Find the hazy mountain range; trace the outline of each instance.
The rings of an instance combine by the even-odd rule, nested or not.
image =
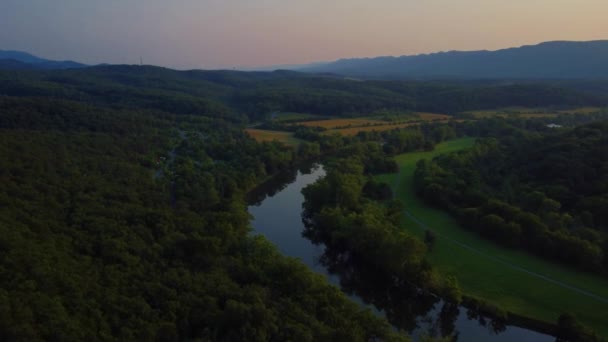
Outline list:
[[[599,41],[577,42],[558,41],[547,42],[536,45],[505,49],[494,51],[453,51],[409,56],[343,59],[326,63],[322,62],[304,65],[289,65],[260,68],[249,68],[249,70],[269,71],[275,69],[284,69],[310,73],[328,73],[351,77],[369,79],[576,79],[608,79],[608,39]],[[25,52],[0,50],[0,69],[66,69],[86,67],[87,65],[72,61],[54,61],[37,57]]]
[[[321,73],[332,73],[361,78],[394,79],[412,78],[417,79],[447,79],[451,78],[474,79],[502,79],[506,78],[519,79],[608,79],[608,40],[600,41],[578,42],[557,41],[494,51],[453,51],[409,56],[343,59],[333,62],[323,64],[305,65],[292,69],[306,72]]]
[[[87,65],[72,61],[54,61],[38,57],[25,52],[0,50],[0,69],[20,70],[37,69],[35,70],[46,69],[50,70],[53,69],[66,69],[86,67]]]

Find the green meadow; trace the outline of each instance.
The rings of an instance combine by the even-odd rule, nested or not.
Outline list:
[[[513,313],[550,322],[556,322],[561,313],[572,313],[583,323],[589,326],[603,336],[608,336],[608,279],[549,262],[521,251],[503,248],[460,227],[458,222],[446,212],[429,207],[415,195],[413,179],[417,161],[424,159],[430,159],[441,154],[460,150],[472,146],[474,138],[463,138],[439,144],[434,151],[409,153],[395,157],[401,169],[399,173],[382,175],[377,178],[392,185],[395,196],[404,202],[406,213],[404,217],[403,228],[422,238],[426,229],[434,231],[438,237],[428,258],[441,274],[456,276],[465,294],[485,300]]]

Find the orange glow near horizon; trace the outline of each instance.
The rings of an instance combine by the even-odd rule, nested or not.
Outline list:
[[[5,28],[0,31],[0,49],[19,49],[53,59],[73,59],[89,63],[137,63],[141,55],[146,63],[179,68],[222,68],[305,63],[355,57],[369,57],[385,55],[406,55],[451,50],[492,50],[553,40],[589,40],[608,39],[608,0],[517,0],[509,1],[487,0],[387,0],[365,1],[360,0],[306,1],[284,0],[184,0],[173,2],[157,0],[110,0],[102,2],[91,0],[60,0],[51,2],[42,0],[3,0],[0,4],[0,21]]]

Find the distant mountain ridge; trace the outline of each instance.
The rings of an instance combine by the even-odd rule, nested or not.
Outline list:
[[[22,51],[0,50],[0,69],[9,70],[22,70],[33,69],[38,70],[45,69],[49,70],[58,69],[68,69],[85,67],[88,65],[72,61],[54,61],[38,57]]]
[[[584,42],[556,41],[494,51],[452,51],[408,56],[342,59],[331,63],[301,66],[297,71],[320,73],[334,73],[347,76],[384,79],[401,79],[405,78],[422,79],[460,78],[469,79],[608,79],[608,39]]]

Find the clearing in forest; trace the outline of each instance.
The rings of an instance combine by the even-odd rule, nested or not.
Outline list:
[[[263,142],[278,141],[290,146],[295,146],[299,145],[300,141],[299,139],[295,138],[291,132],[277,131],[265,130],[249,128],[244,130],[254,139],[259,142]]]

